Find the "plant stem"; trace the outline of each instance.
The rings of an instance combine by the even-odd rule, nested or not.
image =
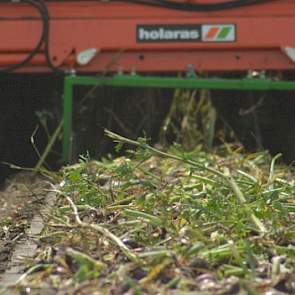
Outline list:
[[[154,154],[159,156],[163,158],[168,158],[183,162],[201,170],[204,170],[212,173],[220,177],[225,178],[225,175],[221,172],[213,168],[207,167],[195,161],[181,157],[161,151],[155,148],[150,146],[147,144],[140,143],[140,142],[129,139],[114,133],[108,130],[105,130],[106,135],[118,142],[122,142],[128,144],[138,147],[140,147],[150,151]]]
[[[228,181],[229,184],[232,189],[232,190],[237,197],[241,205],[242,205],[247,208],[250,212],[250,219],[251,221],[258,230],[262,233],[263,233],[267,232],[266,228],[264,225],[256,216],[247,205],[247,201],[244,195],[234,179],[231,175],[228,169],[226,167],[225,171],[225,175],[227,175]]]
[[[120,248],[123,253],[133,262],[138,263],[139,265],[140,261],[139,257],[130,250],[121,240],[107,229],[99,225],[95,224],[90,224],[83,222],[80,218],[78,210],[71,198],[59,192],[67,201],[70,205],[73,211],[75,218],[77,224],[82,228],[86,228],[94,230],[98,232],[107,238]]]
[[[263,233],[267,232],[267,231],[264,225],[255,215],[247,205],[247,201],[239,187],[231,175],[228,168],[225,169],[225,174],[213,168],[205,166],[195,161],[171,154],[161,151],[147,144],[132,140],[119,135],[108,130],[105,130],[106,135],[115,140],[116,142],[129,144],[138,147],[145,149],[160,157],[173,159],[190,165],[193,167],[210,172],[220,177],[227,182],[229,186],[233,192],[237,197],[240,203],[247,208],[250,212],[250,219],[259,232]]]

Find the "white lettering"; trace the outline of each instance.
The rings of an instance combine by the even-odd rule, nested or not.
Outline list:
[[[150,32],[150,38],[153,40],[161,39],[160,37],[159,39],[160,35],[159,31],[154,31],[156,30]]]
[[[200,38],[200,34],[199,31],[195,30],[191,30],[193,31],[190,31],[190,38],[193,39],[199,39]]]
[[[155,41],[168,40],[172,41],[175,40],[199,40],[200,36],[200,34],[199,30],[195,29],[189,29],[185,28],[183,29],[179,28],[175,29],[175,30],[171,28],[160,27],[156,29],[152,28],[139,28],[138,32],[138,36],[139,40],[143,41],[146,40],[151,40]]]
[[[145,30],[142,28],[140,28],[139,31],[139,39],[142,40],[149,40],[149,32]]]

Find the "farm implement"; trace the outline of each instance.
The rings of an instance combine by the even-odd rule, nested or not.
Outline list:
[[[6,1],[0,0],[0,72],[37,73],[45,73],[60,74],[64,76],[63,145],[63,160],[67,162],[71,158],[73,92],[74,86],[83,85],[122,87],[142,87],[165,88],[238,90],[295,90],[295,82],[290,79],[283,79],[279,73],[292,73],[295,69],[295,2],[291,0],[204,0],[181,1],[159,0],[69,1],[48,1],[38,0]],[[226,78],[234,73],[236,78]]]

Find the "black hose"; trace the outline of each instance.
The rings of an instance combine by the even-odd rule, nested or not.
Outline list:
[[[22,0],[22,2],[30,5],[37,9],[40,15],[42,23],[42,30],[41,35],[36,45],[32,51],[28,55],[24,60],[18,63],[4,68],[0,68],[0,73],[7,73],[12,72],[25,66],[42,50],[42,46],[44,46],[44,52],[47,63],[51,70],[56,73],[63,73],[63,71],[57,67],[53,65],[50,57],[49,46],[49,27],[50,21],[48,9],[46,3],[42,0]],[[11,1],[3,0],[1,2],[9,3]]]
[[[115,0],[113,1],[121,2],[137,4],[144,5],[159,7],[169,9],[179,10],[183,11],[202,12],[218,11],[221,10],[232,9],[252,5],[266,3],[264,2],[278,1],[276,0],[234,0],[226,1],[219,3],[210,3],[212,4],[198,3],[178,2],[171,0]]]
[[[44,21],[42,21],[43,23],[42,30],[40,38],[35,47],[28,55],[24,60],[18,63],[4,68],[0,68],[0,73],[6,73],[14,71],[21,68],[30,62],[38,53],[41,49],[45,39],[46,33],[46,26]],[[38,10],[41,15],[43,12],[42,8],[40,6],[36,1],[32,0],[23,0],[24,3],[28,3],[29,4]]]
[[[50,22],[50,18],[48,9],[46,3],[45,4],[44,0],[38,0],[41,6],[43,11],[42,16],[43,21],[45,29],[44,34],[44,52],[47,63],[47,64],[51,70],[55,73],[60,74],[64,73],[64,71],[57,67],[52,63],[50,55],[49,42],[49,36]]]

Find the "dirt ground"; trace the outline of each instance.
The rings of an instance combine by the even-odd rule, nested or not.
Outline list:
[[[15,249],[18,244],[24,245],[24,241],[26,240],[27,231],[30,226],[30,222],[40,207],[44,200],[44,196],[46,195],[46,191],[49,187],[49,182],[41,176],[37,176],[32,173],[22,172],[8,178],[0,193],[0,285],[4,284],[3,280],[3,274],[8,271],[9,265]]]

